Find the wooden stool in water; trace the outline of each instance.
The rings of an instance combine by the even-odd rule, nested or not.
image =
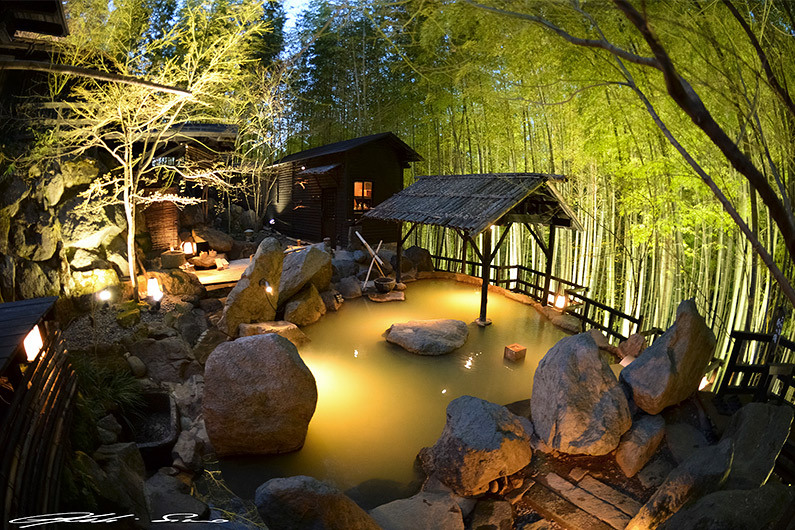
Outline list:
[[[517,361],[521,360],[525,358],[527,348],[517,343],[515,343],[505,347],[504,354],[504,358],[513,361]]]

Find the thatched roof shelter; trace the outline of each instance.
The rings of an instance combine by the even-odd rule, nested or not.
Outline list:
[[[492,225],[518,222],[559,226],[581,230],[582,227],[571,209],[560,196],[553,184],[554,181],[562,181],[566,177],[534,173],[494,173],[484,174],[422,176],[413,184],[370,210],[363,217],[388,221],[430,224],[463,231],[470,237],[476,236]]]
[[[482,174],[427,176],[419,177],[414,184],[395,194],[366,213],[363,218],[414,224],[398,244],[397,255],[400,261],[402,244],[419,224],[427,224],[455,230],[463,238],[465,247],[469,244],[480,258],[482,270],[482,288],[481,309],[478,324],[485,325],[491,323],[486,317],[487,290],[490,279],[489,272],[491,262],[508,234],[507,228],[515,222],[525,226],[545,254],[547,263],[544,291],[549,291],[552,268],[556,226],[579,230],[583,229],[576,216],[554,187],[554,181],[566,181],[564,176],[535,173],[490,173]],[[507,227],[492,250],[490,227],[495,225]],[[548,240],[544,242],[534,225],[549,225]],[[474,238],[483,234],[482,248],[478,249]],[[396,267],[398,282],[400,278],[400,263]]]

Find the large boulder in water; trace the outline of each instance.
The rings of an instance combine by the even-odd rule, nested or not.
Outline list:
[[[222,343],[210,354],[205,366],[205,387],[202,405],[207,432],[213,447],[219,455],[283,453],[299,449],[303,446],[310,420],[315,410],[317,399],[317,389],[314,377],[302,360],[295,346],[288,340],[276,334],[267,334],[240,338],[234,341]]]
[[[427,250],[415,245],[404,250],[403,254],[415,265],[418,271],[433,271],[434,269],[432,258],[430,252]]]
[[[659,338],[650,346],[645,349],[640,357],[631,363],[621,371],[621,379],[630,387],[634,401],[641,409],[650,414],[657,414],[667,407],[679,403],[696,391],[715,349],[716,341],[714,334],[706,324],[704,318],[699,314],[693,301],[688,299],[679,305],[675,323]]]
[[[233,337],[238,333],[239,325],[243,323],[274,321],[276,310],[276,302],[278,298],[278,289],[284,256],[281,244],[274,238],[267,238],[261,242],[254,256],[238,282],[228,296],[219,328],[223,330],[229,335]],[[269,294],[266,290],[268,284],[273,292]]]
[[[757,488],[766,483],[775,465],[776,460],[789,435],[793,417],[793,409],[786,405],[779,406],[761,403],[749,403],[741,408],[733,415],[729,424],[723,435],[723,439],[732,439],[734,446],[734,462],[725,489],[748,489]]]
[[[535,371],[531,401],[531,414],[536,433],[547,445],[556,450],[572,454],[604,455],[618,447],[621,436],[631,427],[631,416],[627,400],[607,362],[600,356],[597,345],[590,334],[579,334],[561,340],[547,352]]]
[[[254,501],[260,515],[269,528],[284,530],[306,530],[313,529],[336,530],[380,530],[379,525],[361,508],[352,500],[331,485],[308,476],[291,476],[293,477],[271,479],[258,487],[255,493]]]
[[[434,475],[459,496],[474,496],[487,492],[492,481],[515,473],[529,464],[532,456],[530,443],[533,427],[529,420],[511,413],[507,408],[472,396],[463,396],[451,401],[447,408],[445,427],[440,437],[432,447],[422,449],[419,456],[424,470],[429,475]]]
[[[725,483],[731,467],[733,454],[731,440],[724,440],[716,446],[704,447],[696,451],[686,460],[671,472],[664,481],[626,527],[627,530],[645,530],[651,528],[656,528],[687,504],[719,489]]]
[[[420,320],[394,324],[387,330],[386,337],[387,341],[398,345],[410,352],[422,355],[443,355],[463,346],[468,337],[468,327],[464,321],[449,319],[439,319],[437,320]]]
[[[303,250],[292,252],[285,256],[279,287],[279,305],[284,304],[305,287],[308,283],[312,283],[318,291],[323,291],[328,288],[333,273],[332,262],[330,254],[315,246],[310,246]]]

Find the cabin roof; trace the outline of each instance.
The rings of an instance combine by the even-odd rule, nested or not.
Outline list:
[[[368,144],[379,141],[385,141],[392,145],[399,153],[401,157],[404,161],[423,161],[421,156],[392,132],[386,132],[347,140],[309,149],[283,157],[277,163],[293,162],[331,154],[346,152],[362,146]]]
[[[25,336],[50,312],[58,298],[52,295],[52,297],[40,298],[0,304],[0,373],[4,372],[13,359],[18,349],[22,344]]]
[[[494,224],[508,221],[547,224],[583,230],[573,211],[560,196],[551,181],[566,179],[562,176],[536,173],[490,173],[483,174],[422,176],[414,183],[368,211],[363,217],[387,221],[429,224],[463,230],[473,237]]]
[[[62,37],[68,35],[68,28],[64,14],[62,2],[58,0],[40,0],[36,1],[14,0],[3,0],[0,4],[0,23],[3,27],[0,33],[0,41],[13,39],[17,32],[27,32]]]

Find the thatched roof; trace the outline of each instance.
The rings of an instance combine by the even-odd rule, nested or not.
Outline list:
[[[428,224],[463,230],[473,237],[494,224],[501,224],[509,221],[548,224],[582,230],[581,226],[573,212],[556,191],[550,180],[564,180],[563,176],[534,173],[494,173],[484,174],[428,176],[419,177],[415,183],[376,206],[365,214],[365,218],[389,221]]]

